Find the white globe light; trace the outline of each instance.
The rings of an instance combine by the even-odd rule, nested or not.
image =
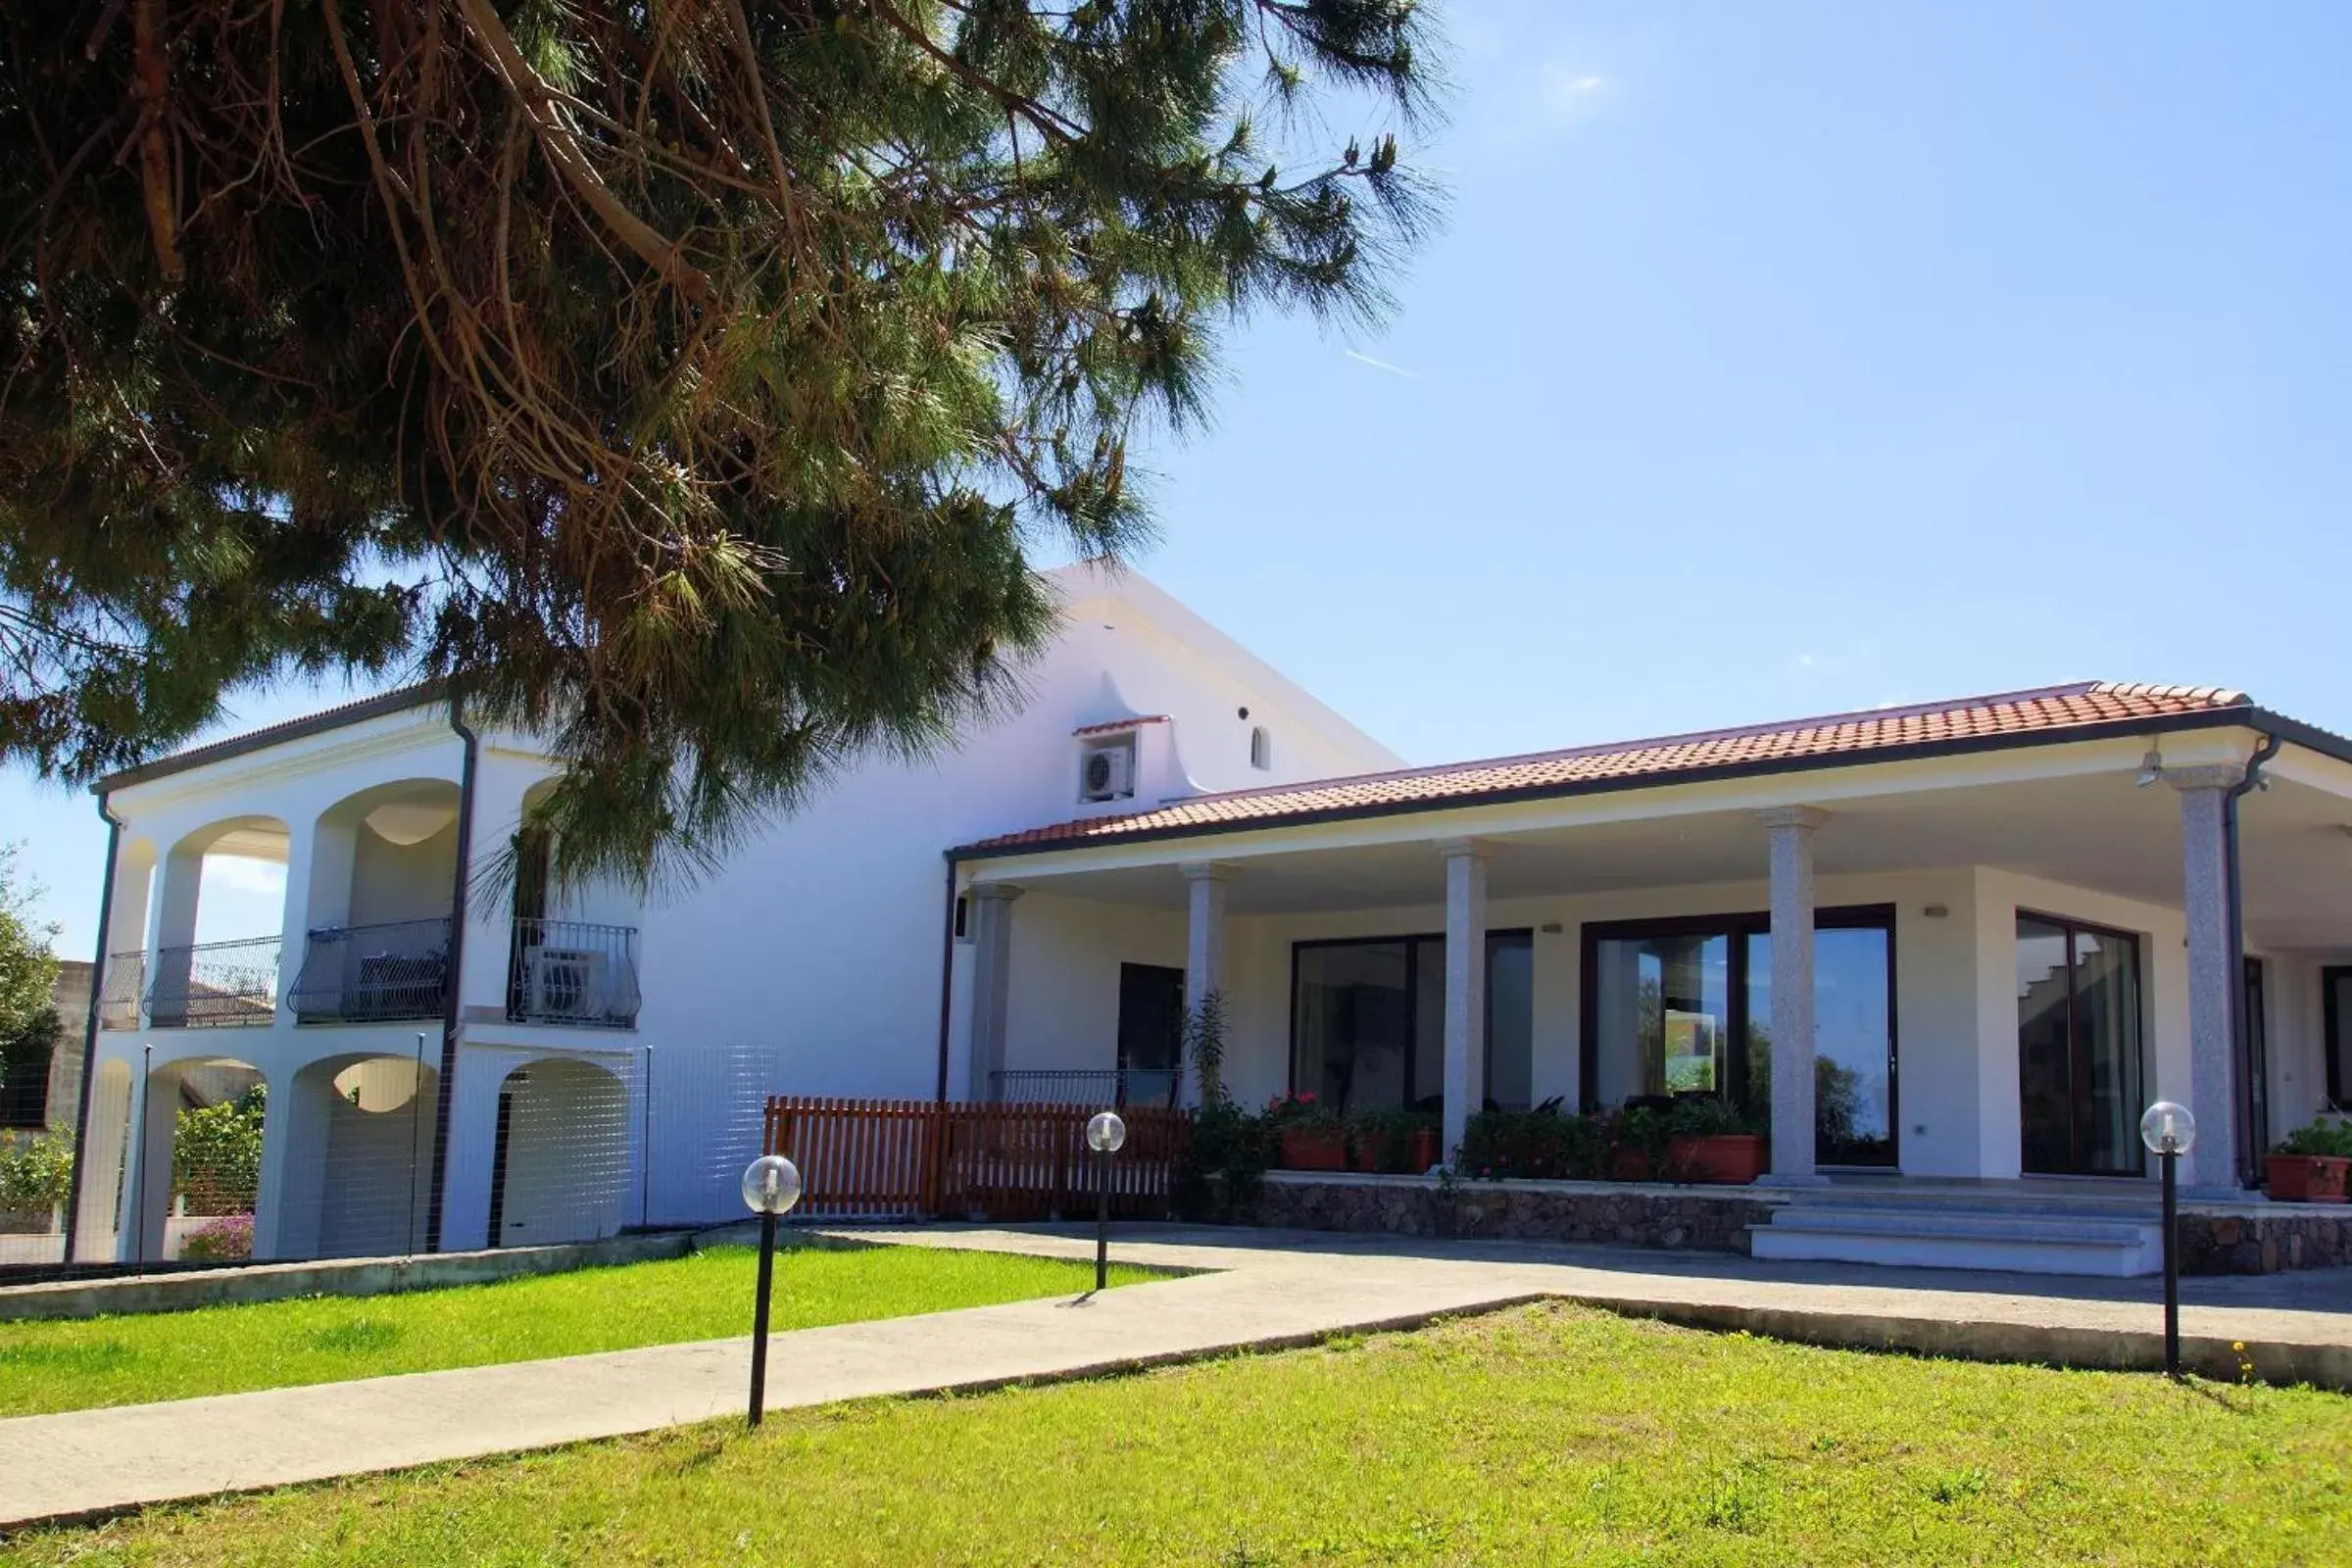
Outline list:
[[[794,1208],[802,1196],[803,1184],[800,1172],[791,1160],[781,1155],[767,1155],[754,1161],[747,1167],[742,1180],[742,1195],[747,1205],[755,1214],[781,1215]]]
[[[1116,1152],[1123,1145],[1127,1130],[1124,1121],[1115,1111],[1105,1110],[1095,1114],[1087,1124],[1086,1137],[1089,1147],[1097,1152]]]
[[[2150,1105],[2140,1119],[2139,1132],[2144,1145],[2149,1151],[2160,1154],[2166,1152],[2185,1153],[2193,1148],[2196,1137],[2196,1121],[2186,1106],[2168,1101],[2160,1101]]]

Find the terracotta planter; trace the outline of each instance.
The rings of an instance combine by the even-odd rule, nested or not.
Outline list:
[[[1411,1133],[1407,1172],[1417,1175],[1425,1174],[1443,1158],[1440,1133],[1436,1129],[1418,1128]]]
[[[1609,1157],[1609,1176],[1611,1180],[1626,1182],[1648,1182],[1657,1178],[1648,1152],[1639,1148],[1621,1147],[1611,1151]]]
[[[1297,1170],[1345,1171],[1348,1167],[1348,1143],[1344,1134],[1329,1130],[1298,1128],[1285,1128],[1279,1133],[1279,1152],[1282,1168]]]
[[[2268,1195],[2273,1200],[2328,1203],[2346,1203],[2348,1179],[2352,1177],[2352,1158],[2333,1156],[2272,1154],[2267,1156]]]
[[[1746,1184],[1755,1181],[1766,1170],[1763,1139],[1757,1134],[1721,1134],[1671,1139],[1668,1148],[1668,1170],[1675,1178],[1691,1182],[1717,1184]]]

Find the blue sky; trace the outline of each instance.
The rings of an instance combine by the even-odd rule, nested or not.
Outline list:
[[[1163,540],[1138,564],[1159,582],[1415,761],[1433,761],[2093,677],[2236,685],[2294,716],[2352,731],[2352,380],[2351,8],[2338,4],[1716,5],[1454,0],[1446,19],[1458,90],[1450,121],[1418,154],[1452,189],[1449,222],[1400,281],[1401,311],[1385,333],[1341,335],[1275,318],[1236,328],[1214,428],[1152,452]],[[71,956],[88,951],[104,839],[89,800],[0,774],[0,837],[24,839]],[[240,697],[233,730],[341,697],[301,690]]]

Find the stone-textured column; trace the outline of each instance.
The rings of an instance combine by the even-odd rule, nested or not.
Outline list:
[[[2233,993],[2244,981],[2230,944],[2229,871],[2225,826],[2227,790],[2242,778],[2240,767],[2225,763],[2168,769],[2166,779],[2180,794],[2184,905],[2187,934],[2190,1065],[2187,1103],[2196,1121],[2196,1144],[2182,1163],[2181,1184],[2213,1193],[2234,1193],[2239,1186],[2235,1146],[2235,1067],[2232,1036]]]
[[[1758,813],[1770,839],[1771,1029],[1771,1168],[1767,1181],[1773,1185],[1809,1186],[1825,1184],[1816,1171],[1815,963],[1814,833],[1828,814],[1813,807],[1773,808]]]
[[[1446,934],[1445,966],[1443,1156],[1450,1166],[1464,1138],[1468,1119],[1485,1106],[1486,1028],[1487,846],[1476,840],[1447,840],[1439,845],[1446,861]]]
[[[1005,1067],[1010,964],[1011,906],[1023,890],[1004,884],[979,884],[967,894],[971,915],[973,975],[969,995],[967,1098],[974,1102],[989,1102],[997,1098],[993,1075]]]
[[[1185,994],[1188,1014],[1197,1013],[1205,997],[1223,990],[1226,938],[1227,866],[1210,862],[1187,863],[1180,868],[1188,883],[1188,936]]]

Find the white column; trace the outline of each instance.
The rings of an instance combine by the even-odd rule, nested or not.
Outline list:
[[[1771,1170],[1767,1180],[1775,1186],[1824,1185],[1816,1170],[1814,833],[1827,814],[1816,808],[1797,806],[1766,809],[1758,814],[1770,838],[1771,1030]]]
[[[1483,1107],[1485,1099],[1486,1022],[1487,847],[1475,840],[1448,840],[1439,845],[1446,861],[1446,907],[1443,1155],[1450,1166],[1464,1138],[1468,1119]]]
[[[114,1261],[118,1255],[117,1241],[121,1226],[120,1186],[126,1164],[135,1097],[135,1068],[119,1054],[86,1064],[85,1071],[93,1072],[75,1227],[75,1262]],[[107,1038],[101,1034],[101,1050]]]
[[[150,1262],[164,1259],[168,1216],[172,1207],[174,1144],[179,1104],[180,1069],[174,1065],[149,1071],[144,1054],[135,1071],[138,1078],[137,1099],[130,1131],[130,1163],[123,1180],[120,1255],[125,1260]]]
[[[177,1027],[185,1024],[195,929],[198,916],[203,858],[202,849],[174,848],[162,860],[159,892],[152,908],[146,946],[145,995],[161,999],[161,1015],[149,1007],[150,1027]]]
[[[2166,779],[2180,794],[2184,906],[2187,929],[2190,1060],[2188,1106],[2196,1121],[2196,1143],[2183,1161],[2180,1179],[2184,1186],[2234,1195],[2239,1187],[2235,1154],[2235,1070],[2232,1034],[2233,991],[2243,983],[2229,937],[2229,876],[2225,825],[2227,790],[2242,778],[2242,768],[2227,763],[2168,769]]]
[[[968,891],[972,934],[971,953],[974,966],[969,1001],[967,1098],[974,1102],[988,1102],[997,1099],[992,1075],[1005,1067],[1008,1021],[1011,906],[1023,890],[1004,884],[978,884]]]

